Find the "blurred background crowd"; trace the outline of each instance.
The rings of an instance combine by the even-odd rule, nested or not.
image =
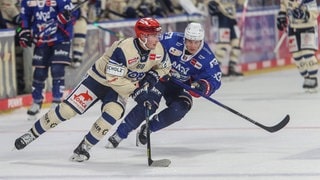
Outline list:
[[[76,21],[74,25],[74,33],[72,57],[72,63],[71,67],[76,68],[81,66],[83,52],[85,47],[86,39],[86,33],[88,24],[113,20],[123,20],[149,16],[158,17],[168,17],[183,14],[198,13],[204,16],[208,14],[206,4],[209,0],[89,0],[78,9],[81,11],[81,16]],[[15,51],[16,55],[16,62],[17,94],[24,94],[32,92],[32,55],[33,51],[32,48],[23,48],[19,47],[19,43],[16,43]],[[20,22],[20,16],[19,18],[21,0],[0,0],[0,29],[14,29],[18,27]],[[260,11],[265,11],[271,9],[279,9],[280,0],[248,0],[247,10]],[[236,5],[237,12],[240,12],[244,9],[243,2]],[[191,11],[189,2],[191,2],[198,11]],[[75,6],[84,0],[72,0]],[[316,1],[320,4],[320,0]]]

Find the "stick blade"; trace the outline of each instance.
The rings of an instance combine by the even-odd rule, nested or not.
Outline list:
[[[272,133],[278,131],[287,125],[290,119],[290,117],[291,116],[287,115],[285,117],[281,122],[274,126],[266,128],[268,129],[265,129]]]
[[[171,163],[172,162],[168,159],[161,159],[159,160],[153,160],[149,161],[149,166],[156,167],[168,167]]]

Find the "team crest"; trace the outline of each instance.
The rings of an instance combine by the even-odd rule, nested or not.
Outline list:
[[[197,69],[201,69],[202,68],[202,64],[195,59],[191,59],[190,64],[191,64]]]
[[[175,56],[181,56],[182,52],[179,50],[173,47],[172,46],[169,50],[169,53]]]

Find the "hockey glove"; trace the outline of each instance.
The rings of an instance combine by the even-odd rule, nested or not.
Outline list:
[[[278,30],[283,31],[287,26],[287,20],[286,13],[282,11],[281,10],[278,14],[277,19],[277,26]]]
[[[63,12],[59,13],[57,17],[58,21],[62,24],[66,24],[71,20],[72,14],[70,10],[64,10]]]
[[[309,12],[307,10],[305,11],[300,8],[297,8],[292,11],[292,16],[297,19],[303,19],[308,20],[310,16]]]
[[[18,39],[19,39],[19,43],[21,47],[26,48],[29,46],[30,48],[32,45],[32,40],[31,33],[30,29],[26,28],[24,28],[18,27],[16,31],[17,31]]]
[[[204,95],[209,96],[211,95],[213,91],[212,90],[210,84],[207,80],[201,79],[200,80],[195,82],[191,83],[191,87],[196,90],[200,92]],[[189,90],[190,95],[192,95],[192,96],[197,98],[201,96],[195,92],[191,90]]]
[[[208,8],[209,14],[213,16],[218,14],[220,12],[218,8],[219,6],[219,4],[218,3],[214,1],[210,1],[208,4]]]
[[[133,99],[138,103],[136,104],[143,104],[149,100],[148,89],[148,87],[146,86],[140,86],[139,88],[135,89],[135,90],[131,95]]]
[[[171,77],[170,73],[169,75],[168,73],[167,75],[165,75],[159,79],[161,82],[166,82],[170,81]]]
[[[153,86],[154,88],[154,85],[158,83],[160,77],[159,76],[157,72],[152,70],[151,70],[147,72],[145,76],[139,83],[140,87],[144,86],[148,84],[150,90]]]

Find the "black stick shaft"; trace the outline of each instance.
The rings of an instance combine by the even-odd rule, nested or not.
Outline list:
[[[193,88],[175,79],[172,79],[174,83],[175,83],[185,89],[193,91],[201,96],[206,99],[227,110],[241,117],[246,120],[263,129],[269,132],[275,132],[281,129],[285,126],[286,126],[290,119],[290,115],[286,115],[284,119],[281,122],[274,126],[268,127],[270,126],[266,126],[250,118],[235,110],[227,106],[212,98],[207,96]]]

